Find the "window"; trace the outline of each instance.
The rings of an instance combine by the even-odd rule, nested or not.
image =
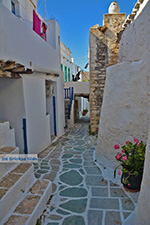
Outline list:
[[[68,68],[68,81],[70,81],[70,68]]]
[[[65,66],[65,82],[67,82],[67,66]]]
[[[11,2],[11,10],[14,15],[15,15],[15,4],[12,0]]]
[[[63,71],[63,64],[61,64],[61,71]]]

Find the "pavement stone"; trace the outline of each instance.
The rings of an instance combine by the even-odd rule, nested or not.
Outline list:
[[[95,196],[100,197],[108,197],[108,189],[106,188],[92,187],[92,196],[94,196],[97,197]]]
[[[62,225],[85,225],[84,220],[84,218],[80,216],[71,216],[69,217],[64,220]]]
[[[103,211],[97,210],[98,211],[93,210],[89,210],[88,213],[88,225],[102,225]]]
[[[67,133],[41,153],[39,163],[34,165],[35,172],[35,176],[41,179],[48,179],[52,181],[52,193],[48,202],[46,210],[43,215],[43,225],[113,225],[121,224],[130,214],[134,209],[137,201],[138,195],[128,195],[121,186],[117,185],[113,182],[105,179],[102,174],[101,170],[98,168],[93,159],[93,154],[96,148],[97,140],[96,136],[89,136],[88,124],[84,123],[85,124],[78,124],[67,132]]]
[[[107,209],[119,209],[119,203],[118,199],[106,198],[92,198],[90,202],[90,207],[92,208]]]
[[[131,213],[132,212],[123,212],[124,219],[126,219]]]
[[[124,199],[121,199],[122,206],[123,210],[134,210],[135,207],[132,201],[128,198]]]
[[[68,184],[69,185],[73,185],[71,186],[77,185],[81,183],[83,179],[81,175],[79,174],[80,173],[74,170],[72,170],[70,171],[65,173],[60,176],[60,180],[64,183]]]
[[[105,225],[121,225],[122,224],[120,216],[120,212],[111,211],[107,211],[106,213],[105,220]]]
[[[68,188],[60,192],[61,197],[62,196],[71,197],[86,197],[87,195],[87,190],[83,188]]]
[[[121,188],[110,188],[110,193],[111,197],[128,197],[125,193]]]
[[[81,199],[79,200],[71,200],[67,202],[60,205],[60,207],[67,210],[72,212],[79,213],[85,212],[86,209],[87,199]]]
[[[89,186],[100,186],[101,183],[99,182],[101,182],[103,177],[101,176],[94,176],[90,175],[92,176],[88,175],[86,177],[86,184]]]

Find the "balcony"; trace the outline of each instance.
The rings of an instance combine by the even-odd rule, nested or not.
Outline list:
[[[59,32],[59,26],[55,20],[47,20],[46,23],[48,25],[47,36],[47,42],[43,39],[31,29],[27,26],[26,22],[21,21],[2,4],[0,4],[0,60],[8,61],[15,61],[15,62],[25,66],[27,68],[33,69],[34,71],[46,73],[50,73],[59,74],[60,66],[60,45],[58,39],[60,35]]]

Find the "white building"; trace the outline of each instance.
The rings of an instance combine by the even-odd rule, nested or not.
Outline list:
[[[72,57],[72,53],[69,48],[67,48],[61,41],[61,71],[63,72],[64,76],[64,85],[65,89],[68,89],[73,87],[74,92],[73,97],[71,112],[69,124],[69,126],[73,126],[75,121],[76,123],[80,117],[81,119],[82,115],[83,109],[88,109],[88,116],[89,114],[89,103],[86,98],[83,97],[89,97],[89,82],[82,82],[83,74],[84,74],[82,69],[74,63],[74,59]],[[67,111],[68,106],[66,102],[65,105],[65,111]],[[79,80],[77,77],[79,74]]]
[[[80,67],[75,64],[74,61],[74,60],[71,55],[72,53],[68,47],[66,47],[64,43],[60,42],[61,50],[61,71],[65,72],[64,73],[64,82],[69,82],[73,80],[73,75],[75,79],[75,77],[79,71],[81,71]],[[82,80],[82,77],[80,74],[80,80],[77,81],[80,81]]]
[[[0,0],[0,83],[0,120],[9,121],[12,127],[15,128],[16,138],[16,144],[20,149],[20,153],[28,152],[29,153],[37,153],[49,145],[51,141],[51,135],[55,135],[59,136],[63,134],[64,130],[64,110],[63,87],[63,83],[60,66],[61,62],[60,57],[60,33],[58,23],[54,20],[40,21],[40,18],[37,13],[37,0]],[[45,23],[47,27],[45,40],[41,36],[41,27],[39,30],[39,23],[42,28],[43,22]]]

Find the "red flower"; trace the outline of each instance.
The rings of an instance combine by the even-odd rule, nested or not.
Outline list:
[[[116,144],[114,147],[115,149],[119,149],[120,147],[120,146]]]
[[[127,160],[127,156],[123,156],[122,158],[125,162]]]
[[[139,139],[134,138],[134,142],[139,143]]]
[[[117,161],[118,160],[121,158],[122,154],[123,153],[118,153],[118,155],[116,157]]]

